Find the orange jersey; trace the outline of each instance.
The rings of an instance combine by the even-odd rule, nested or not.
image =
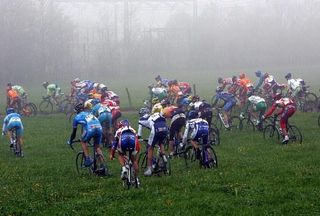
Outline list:
[[[14,99],[18,98],[18,93],[12,89],[8,91],[7,94],[10,99]]]

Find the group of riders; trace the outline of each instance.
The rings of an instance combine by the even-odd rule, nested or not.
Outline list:
[[[169,157],[173,156],[175,143],[177,139],[180,145],[185,146],[189,140],[195,151],[198,158],[200,154],[199,145],[200,137],[203,145],[209,143],[210,129],[214,127],[213,116],[213,108],[218,107],[223,112],[221,118],[227,131],[231,128],[232,123],[230,117],[231,111],[238,107],[241,119],[248,111],[257,119],[256,124],[260,129],[264,119],[270,117],[278,107],[279,111],[275,114],[280,117],[280,127],[283,134],[283,143],[287,143],[289,139],[287,128],[288,120],[296,111],[296,99],[305,93],[306,87],[303,79],[294,79],[291,73],[286,74],[287,84],[279,84],[271,74],[258,71],[254,73],[258,79],[255,86],[244,73],[230,78],[219,78],[216,93],[211,103],[201,99],[198,95],[192,95],[191,85],[186,82],[164,79],[159,76],[155,77],[155,83],[149,87],[151,96],[149,103],[145,101],[145,106],[139,110],[139,127],[137,133],[133,128],[128,120],[117,121],[121,116],[119,96],[111,91],[103,84],[77,78],[71,81],[71,92],[69,96],[74,102],[74,110],[76,114],[73,120],[73,129],[67,144],[72,144],[76,136],[78,125],[82,127],[81,144],[85,157],[84,166],[91,166],[93,160],[90,156],[87,143],[92,139],[96,150],[101,171],[105,171],[105,160],[100,144],[104,143],[111,146],[110,159],[114,159],[116,151],[119,155],[119,162],[122,168],[121,179],[127,178],[128,170],[125,164],[124,156],[131,150],[134,170],[137,176],[139,170],[137,159],[143,135],[143,128],[150,130],[147,145],[147,168],[144,173],[145,176],[151,176],[154,150],[155,145],[160,145],[160,154],[166,162],[167,158],[163,145],[168,139],[169,143]],[[7,83],[7,114],[3,124],[2,135],[7,134],[11,140],[11,130],[16,127],[18,139],[22,145],[23,126],[19,112],[22,100],[28,96],[22,86]],[[62,94],[59,85],[44,82],[43,85],[48,95],[57,105]],[[282,93],[284,89],[288,89],[289,96]]]

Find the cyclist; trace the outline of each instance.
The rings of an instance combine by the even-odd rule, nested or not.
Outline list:
[[[267,73],[264,73],[259,70],[255,72],[255,74],[259,79],[259,80],[257,84],[254,88],[254,91],[257,92],[263,84],[265,80],[268,75]]]
[[[108,106],[104,106],[101,104],[99,99],[94,99],[91,101],[92,107],[93,105],[91,113],[96,117],[97,117],[102,127],[103,131],[103,140],[104,142],[111,133],[112,123],[112,114],[110,109]],[[110,136],[108,140],[112,140]],[[108,146],[111,143],[107,143]]]
[[[19,110],[21,110],[21,100],[20,100],[18,92],[12,88],[12,84],[10,83],[8,83],[7,86],[6,91],[7,89],[7,107],[16,108]]]
[[[21,116],[17,113],[15,111],[13,108],[8,108],[6,111],[6,116],[4,119],[2,130],[2,136],[7,135],[10,140],[10,147],[14,146],[13,145],[12,133],[11,131],[15,128],[16,128],[16,132],[17,138],[21,146],[21,150],[22,149],[23,141],[22,137],[23,131],[23,125],[21,120]]]
[[[169,145],[170,155],[171,157],[174,153],[174,138],[177,134],[177,137],[180,141],[182,138],[182,133],[181,131],[184,126],[185,126],[186,122],[186,116],[183,109],[172,105],[163,109],[162,113],[165,118],[171,119],[169,135]]]
[[[108,99],[103,99],[105,100],[101,101],[102,105],[107,107],[111,110],[112,116],[112,122],[114,130],[116,130],[117,126],[117,121],[122,115],[120,108],[120,107],[115,101]]]
[[[116,132],[115,135],[115,139],[112,144],[112,149],[110,157],[111,160],[113,160],[115,155],[115,151],[117,150],[119,154],[119,162],[122,168],[121,175],[121,179],[125,180],[128,176],[128,169],[125,165],[125,162],[124,157],[127,153],[128,151],[132,151],[131,158],[131,159],[133,163],[135,175],[138,176],[139,170],[137,159],[136,155],[137,156],[140,150],[140,146],[136,132],[130,125],[129,121],[127,120],[121,120],[119,123],[119,128]]]
[[[250,79],[246,78],[245,74],[243,73],[242,72],[239,76],[239,78],[238,82],[240,87],[239,91],[239,95],[240,105],[242,108],[245,103],[247,98],[247,96],[248,92],[250,87],[252,86],[251,81]]]
[[[94,148],[98,155],[99,155],[98,160],[99,161],[101,165],[100,170],[105,172],[105,167],[103,164],[104,162],[102,150],[101,151],[100,145],[102,134],[102,128],[100,123],[98,119],[85,107],[83,103],[78,103],[74,108],[76,115],[74,118],[73,123],[73,129],[72,133],[68,142],[69,146],[73,141],[76,136],[77,130],[77,126],[81,124],[83,132],[82,134],[81,141],[82,149],[84,153],[85,157],[84,165],[87,166],[91,166],[93,162],[93,160],[89,155],[89,150],[87,144],[92,138],[93,140]]]
[[[227,88],[225,87],[229,88],[233,83],[233,79],[231,78],[225,78],[219,77],[218,80],[218,86],[222,88],[223,89]]]
[[[201,151],[200,153],[198,142],[199,139],[202,138],[203,145],[207,145],[208,144],[209,132],[209,125],[207,121],[200,117],[199,116],[198,112],[194,111],[190,111],[188,116],[188,120],[186,124],[186,126],[183,137],[183,144],[186,145],[189,134],[190,136],[192,145],[196,151],[196,158],[200,160]]]
[[[161,103],[157,97],[155,98],[153,98],[152,101],[153,106],[151,112],[152,114],[157,112],[161,112],[163,109],[163,107]]]
[[[168,87],[169,80],[167,79],[162,79],[160,75],[158,75],[155,77],[156,83],[156,87]]]
[[[264,86],[263,87],[265,91],[271,95],[275,94],[279,91],[277,90],[281,90],[285,88],[285,85],[284,84],[280,84],[273,78],[275,77],[269,74],[265,74]]]
[[[265,101],[266,100],[258,96],[252,94],[254,93],[250,92],[248,94],[248,98],[246,103],[242,110],[241,109],[240,118],[244,119],[244,113],[248,111],[248,109],[252,104],[252,108],[253,112],[259,112],[259,117],[256,123],[256,125],[258,125],[259,126],[262,121],[262,117],[265,113],[267,106]]]
[[[12,89],[16,91],[21,99],[23,99],[27,97],[27,96],[26,92],[22,86],[17,85],[13,85],[12,88]]]
[[[273,95],[274,102],[267,112],[263,117],[262,115],[262,119],[264,119],[272,115],[272,113],[277,109],[275,108],[279,108],[282,110],[275,115],[280,116],[280,130],[284,136],[284,138],[282,142],[284,144],[288,143],[289,139],[287,128],[288,120],[295,113],[296,109],[295,102],[291,99],[286,97],[282,97],[282,93],[275,93],[277,94]]]
[[[147,169],[144,173],[145,176],[151,176],[152,174],[152,161],[154,148],[156,144],[158,144],[160,148],[160,152],[165,162],[167,159],[165,155],[163,145],[168,133],[168,128],[166,124],[166,120],[161,114],[157,112],[148,117],[149,116],[145,115],[139,120],[139,124],[138,137],[140,138],[142,135],[142,127],[146,127],[146,128],[150,129],[150,134],[148,140],[148,147],[147,145],[148,152]]]
[[[213,102],[212,107],[214,107],[221,99],[224,103],[223,110],[223,116],[224,124],[227,129],[229,129],[230,125],[229,124],[229,116],[232,109],[236,104],[237,101],[236,100],[234,95],[230,93],[226,92],[225,92],[220,88],[218,87],[216,91],[217,94],[216,95],[215,101]]]
[[[56,84],[49,84],[47,81],[42,84],[42,85],[47,91],[47,97],[51,97],[54,101],[56,105],[59,103],[58,101],[62,93],[61,92],[61,88]]]
[[[191,94],[191,85],[187,82],[178,82],[178,85],[183,95]]]
[[[291,73],[288,73],[285,77],[288,83],[289,92],[291,92],[291,95],[296,98],[297,98],[302,95],[303,91],[303,85],[301,85],[305,82],[301,79],[295,79],[293,78]]]

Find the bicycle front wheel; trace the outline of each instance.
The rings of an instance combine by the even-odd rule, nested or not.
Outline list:
[[[218,128],[214,128],[216,127],[212,124],[209,131],[209,138],[210,144],[215,145],[219,145],[220,143],[220,132]]]
[[[245,118],[241,120],[239,125],[239,129],[242,131],[246,131],[244,132],[251,131],[255,131],[255,127],[253,122],[249,119],[247,118]]]
[[[147,152],[145,152],[139,155],[138,163],[141,169],[146,169],[147,167]]]
[[[218,167],[218,159],[216,154],[214,150],[211,146],[207,146],[206,149],[203,162],[204,162],[203,164],[205,168],[207,168],[211,169],[217,167]]]
[[[76,158],[76,169],[78,174],[81,175],[87,173],[88,173],[88,171],[90,167],[86,167],[84,164],[85,160],[85,156],[83,152],[81,151],[77,153]]]
[[[264,128],[263,135],[264,139],[266,139],[267,141],[267,139],[271,140],[272,139],[277,141],[281,138],[280,137],[278,130],[272,125],[268,125]]]
[[[300,131],[296,126],[292,125],[291,124],[288,128],[289,142],[297,143],[302,144],[303,139],[302,135]]]

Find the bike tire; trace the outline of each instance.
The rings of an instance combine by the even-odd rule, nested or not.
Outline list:
[[[241,120],[239,126],[240,131],[255,131],[255,126],[253,122],[250,120],[252,119],[246,118],[242,119]]]
[[[280,135],[277,129],[272,125],[268,125],[264,128],[263,133],[263,135],[264,139],[269,140],[273,139],[274,140],[279,141],[280,139]]]
[[[206,148],[205,155],[207,159],[206,160],[204,164],[204,167],[210,169],[218,167],[218,159],[216,153],[212,147],[213,146],[208,145]]]
[[[303,137],[300,131],[296,126],[292,125],[291,124],[288,128],[289,140],[289,142],[302,144],[303,140]]]
[[[60,105],[61,109],[61,112],[65,113],[66,115],[73,112],[73,103],[72,105],[68,99],[63,99],[65,100],[61,101]]]
[[[141,169],[146,169],[147,167],[147,152],[145,152],[139,155],[138,164]]]
[[[220,130],[222,129],[223,125],[219,117],[220,116],[214,115],[213,114],[212,121],[212,125],[213,125]]]
[[[51,101],[47,100],[43,100],[39,105],[39,107],[40,113],[45,114],[51,114],[53,111],[53,105]]]
[[[32,106],[35,113],[36,115],[38,113],[38,109],[36,105],[33,103],[27,103],[30,104]]]
[[[211,145],[220,145],[220,133],[219,129],[215,127],[216,126],[212,124],[209,130],[209,141]]]
[[[76,169],[78,174],[81,175],[87,173],[88,173],[88,171],[90,167],[85,167],[84,165],[85,157],[84,152],[81,151],[77,153],[76,158]]]
[[[230,130],[239,130],[240,128],[241,121],[239,117],[237,116],[233,116],[232,115],[231,120],[229,124],[230,124],[229,127],[230,125]]]
[[[195,155],[195,153],[193,148],[190,144],[188,147],[187,145],[185,156],[185,160],[191,161],[189,162],[192,163],[196,160]]]

